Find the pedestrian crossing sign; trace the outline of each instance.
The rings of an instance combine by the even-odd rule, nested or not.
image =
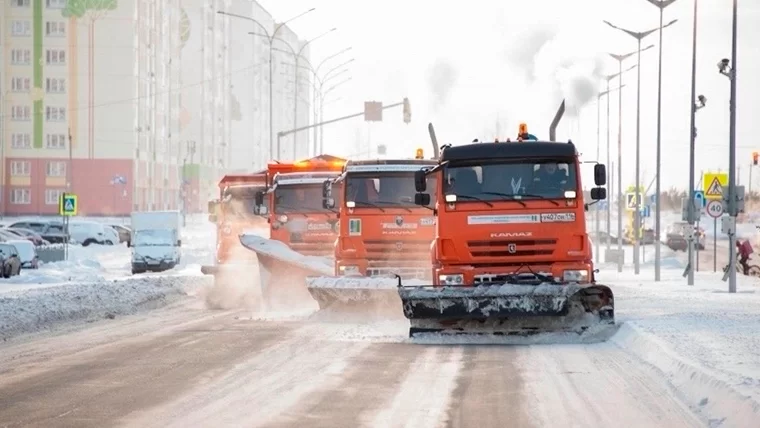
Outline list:
[[[63,193],[60,198],[59,203],[59,215],[66,216],[76,216],[78,211],[78,197],[74,194],[67,193]]]
[[[703,177],[703,188],[706,199],[723,199],[723,188],[727,187],[728,183],[728,175],[725,173],[705,173]]]

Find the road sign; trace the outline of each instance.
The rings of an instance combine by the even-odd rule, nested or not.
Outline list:
[[[722,189],[728,186],[728,175],[725,173],[705,173],[703,176],[703,188],[706,199],[722,199],[723,192]]]
[[[642,196],[641,193],[627,193],[626,196],[626,205],[628,210],[631,211],[636,209],[636,199],[638,199],[639,205],[639,207],[643,206]]]
[[[722,201],[712,200],[707,205],[706,210],[707,214],[716,219],[722,216],[723,212],[723,205]]]
[[[657,195],[655,194],[651,194],[653,195],[650,195],[648,199],[649,199],[649,205],[656,205],[657,203]]]
[[[647,218],[651,216],[651,210],[650,206],[646,205],[642,207],[641,208],[640,213],[640,217],[645,218]]]
[[[60,198],[59,203],[59,215],[66,216],[76,216],[78,209],[78,197],[74,194],[67,193],[63,193]]]
[[[697,207],[700,208],[705,208],[706,206],[706,200],[704,191],[699,190],[695,190],[694,199],[697,203]]]

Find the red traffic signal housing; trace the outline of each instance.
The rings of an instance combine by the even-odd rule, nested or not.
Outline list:
[[[758,152],[754,152],[752,153],[753,161],[753,165],[758,165]]]

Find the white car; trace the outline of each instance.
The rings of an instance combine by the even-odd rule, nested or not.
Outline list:
[[[39,261],[35,245],[31,241],[25,240],[13,240],[5,242],[12,245],[17,248],[22,269],[37,269]]]
[[[119,234],[113,227],[106,225],[104,226],[105,234],[105,245],[116,245],[120,243]]]
[[[97,244],[104,245],[109,238],[103,224],[101,223],[90,221],[83,221],[71,221],[69,225],[69,234],[71,238],[85,246],[92,244]]]

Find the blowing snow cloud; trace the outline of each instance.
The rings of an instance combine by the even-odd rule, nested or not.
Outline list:
[[[438,111],[445,107],[450,98],[451,92],[458,79],[458,72],[454,66],[449,62],[439,58],[429,69],[427,81],[433,111]]]

